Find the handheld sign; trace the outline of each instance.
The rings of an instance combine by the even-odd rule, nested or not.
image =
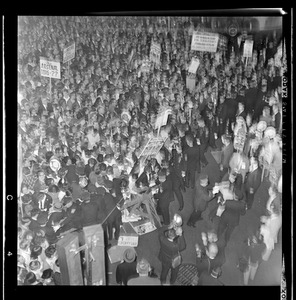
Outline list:
[[[60,62],[52,61],[50,61],[46,58],[40,57],[40,72],[41,76],[52,78],[61,79],[60,72]]]
[[[194,31],[196,32],[193,32],[191,47],[191,50],[198,51],[212,52],[216,52],[217,50],[219,35],[214,33],[200,32]]]
[[[150,59],[151,61],[157,63],[155,64],[160,64],[160,60],[161,48],[159,44],[157,43],[152,42],[150,50]]]
[[[253,45],[253,40],[245,40],[244,46],[243,57],[252,57]]]
[[[75,43],[72,44],[68,47],[64,49],[63,54],[63,63],[65,63],[69,61],[75,57]]]
[[[198,58],[192,58],[192,60],[188,70],[189,73],[196,73],[197,70],[199,66],[200,62]]]

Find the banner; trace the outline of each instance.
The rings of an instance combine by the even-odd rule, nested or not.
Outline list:
[[[192,58],[191,63],[188,70],[189,73],[193,73],[195,74],[200,64],[200,62],[198,58]]]
[[[194,31],[192,38],[191,49],[191,50],[198,51],[212,52],[216,52],[219,38],[219,35],[214,33],[209,33],[203,32],[203,33]]]
[[[64,49],[63,54],[63,63],[65,63],[69,61],[75,57],[75,43],[72,44],[68,47]]]
[[[60,72],[60,62],[52,61],[50,61],[46,58],[40,57],[40,72],[41,76],[48,77],[52,78],[61,79]]]
[[[165,141],[164,140],[162,137],[152,137],[147,143],[139,157],[139,158],[143,156],[145,157],[149,156],[153,156],[157,155],[159,151],[163,145]]]
[[[253,47],[253,40],[245,40],[243,53],[243,57],[252,57]]]
[[[160,44],[152,42],[150,50],[150,59],[151,61],[157,63],[155,64],[160,64],[160,60],[161,48]]]

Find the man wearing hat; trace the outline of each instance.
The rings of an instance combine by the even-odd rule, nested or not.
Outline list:
[[[193,189],[195,184],[195,174],[196,170],[199,174],[200,172],[200,146],[196,144],[192,135],[186,135],[186,141],[187,145],[185,149],[183,151],[183,155],[185,159],[187,166],[186,173],[185,177],[186,187],[189,188],[189,184],[192,189]]]
[[[106,209],[106,216],[108,216],[107,221],[106,219],[107,225],[108,239],[111,240],[113,239],[113,227],[115,230],[115,239],[118,240],[120,232],[120,225],[122,222],[121,216],[121,212],[117,207],[116,208],[118,199],[115,198],[115,193],[111,194],[112,188],[113,190],[113,185],[111,181],[107,180],[105,186],[105,190],[108,190],[108,192],[106,191],[104,196],[104,200]]]
[[[224,239],[226,244],[227,244],[233,231],[235,227],[239,225],[240,215],[244,214],[245,212],[245,206],[244,195],[240,188],[234,188],[234,196],[233,200],[228,200],[222,205],[226,207],[220,218],[220,220],[217,232],[218,238],[220,241],[225,230],[225,234]]]
[[[57,236],[51,225],[48,222],[48,213],[46,212],[40,212],[37,218],[37,221],[39,225],[39,228],[35,229],[37,230],[41,229],[45,233],[45,237],[50,245],[57,242]]]
[[[65,211],[65,218],[60,224],[61,228],[57,231],[57,235],[58,235],[62,232],[66,231],[72,228],[81,228],[81,206],[76,203],[74,203],[72,197],[66,196],[63,199],[63,208]]]
[[[151,267],[149,262],[146,259],[142,258],[141,260],[137,262],[136,269],[136,270],[139,275],[138,277],[132,278],[128,280],[127,285],[161,285],[161,283],[159,279],[154,277],[150,277],[149,274],[150,270],[151,272]]]
[[[87,188],[90,194],[90,201],[94,203],[98,206],[98,212],[97,219],[98,223],[101,223],[104,219],[106,216],[106,206],[104,200],[104,196],[106,192],[105,188],[101,187],[97,188],[95,185],[91,184],[89,184]]]
[[[98,223],[98,215],[99,209],[97,203],[93,201],[91,201],[90,193],[87,191],[86,191],[82,193],[81,198],[81,199],[83,202],[81,205],[81,222],[83,227],[94,225]]]
[[[171,178],[167,177],[167,174],[166,169],[161,169],[158,174],[159,182],[160,180],[160,185],[158,193],[154,194],[154,198],[158,199],[157,206],[160,213],[163,217],[163,223],[167,226],[170,222],[169,208],[170,202],[174,201],[173,186],[173,184]]]
[[[123,261],[119,264],[117,265],[116,272],[116,282],[121,285],[127,285],[128,279],[133,276],[137,276],[138,275],[137,270],[136,251],[132,248],[128,248],[124,251],[123,256]]]
[[[201,219],[202,212],[204,212],[205,211],[207,207],[207,203],[212,199],[212,196],[208,188],[208,183],[209,185],[208,179],[208,175],[204,174],[201,174],[199,179],[199,183],[197,183],[194,189],[193,194],[193,206],[194,210],[191,215],[187,223],[188,226],[192,226],[195,227],[195,223],[199,220]]]
[[[160,249],[158,257],[162,264],[162,268],[160,278],[161,284],[165,284],[166,282],[167,275],[170,269],[171,269],[170,285],[174,284],[177,278],[178,273],[179,269],[179,265],[174,268],[172,266],[172,262],[175,257],[182,251],[186,249],[186,244],[181,227],[168,229],[168,226],[164,226],[159,229],[159,233]]]

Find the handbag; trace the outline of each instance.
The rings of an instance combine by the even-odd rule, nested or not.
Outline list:
[[[179,266],[180,266],[182,259],[182,258],[179,252],[178,252],[177,256],[172,259],[172,268],[174,268],[174,269]]]

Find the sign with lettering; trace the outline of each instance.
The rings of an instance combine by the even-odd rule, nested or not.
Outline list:
[[[122,246],[137,247],[138,245],[138,236],[120,236],[118,240],[118,246]]]
[[[243,53],[243,57],[252,57],[253,45],[253,40],[245,40]]]
[[[69,61],[75,57],[75,43],[72,44],[68,47],[64,49],[63,54],[63,63],[65,63]]]
[[[139,157],[139,158],[142,157],[154,156],[158,154],[159,151],[163,145],[165,141],[162,137],[152,137],[147,143]]]
[[[60,72],[60,62],[54,61],[50,61],[46,58],[40,57],[40,72],[41,76],[48,77],[52,78],[61,79]]]
[[[189,73],[196,73],[197,70],[200,64],[200,62],[198,58],[192,58],[191,63],[188,70]]]
[[[161,47],[160,44],[153,42],[152,42],[150,50],[150,59],[151,61],[157,63],[155,64],[160,64]]]
[[[194,31],[192,38],[191,49],[192,50],[197,51],[212,52],[216,52],[219,38],[219,35],[215,33],[199,32]]]

